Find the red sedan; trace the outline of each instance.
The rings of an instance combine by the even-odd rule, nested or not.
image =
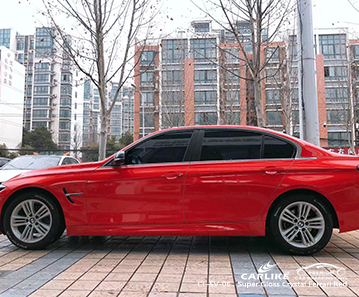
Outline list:
[[[199,126],[170,129],[154,133],[136,142],[107,159],[100,162],[70,165],[28,172],[20,175],[0,185],[0,229],[15,245],[27,249],[41,249],[57,240],[66,228],[68,235],[99,236],[142,235],[174,235],[271,236],[284,250],[297,254],[309,254],[321,250],[330,240],[333,228],[338,228],[343,232],[359,229],[359,174],[358,170],[359,158],[335,154],[290,136],[266,129],[240,126]]]

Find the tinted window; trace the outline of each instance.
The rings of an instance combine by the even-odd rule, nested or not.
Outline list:
[[[200,160],[202,161],[213,160],[230,160],[253,159],[259,159],[261,154],[262,135],[257,133],[248,132],[240,131],[228,131],[220,130],[218,131],[207,131],[204,136]]]
[[[126,154],[126,164],[136,164],[157,163],[182,162],[186,152],[192,133],[193,132],[182,132],[176,133],[171,133],[160,135],[147,140],[134,148],[127,151]]]
[[[295,147],[289,143],[277,138],[269,136],[266,135],[264,139],[264,151],[263,158],[294,158],[296,151]]]
[[[70,158],[72,159],[70,159],[72,164],[76,164],[80,162],[76,159]]]
[[[33,170],[47,168],[59,165],[59,164],[61,157],[51,156],[44,156],[34,155],[32,156],[24,156],[16,158],[6,164],[2,167],[2,170]]]

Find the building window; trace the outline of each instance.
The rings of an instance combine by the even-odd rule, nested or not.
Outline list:
[[[61,86],[61,95],[70,95],[71,97],[72,93],[72,86]]]
[[[280,77],[280,70],[275,68],[273,69],[267,69],[266,72],[266,83],[279,83],[281,82]]]
[[[213,91],[196,91],[195,94],[194,101],[196,105],[205,105],[209,104],[213,105],[216,104],[217,100],[217,92]]]
[[[353,49],[354,58],[357,59],[359,58],[359,45],[355,45],[354,44]]]
[[[178,63],[183,62],[186,57],[187,59],[188,43],[186,39],[176,39],[174,40],[163,40],[162,43],[162,62],[165,63]]]
[[[195,113],[195,125],[216,125],[217,123],[217,113],[213,112],[202,112],[200,113]]]
[[[230,90],[225,92],[225,102],[226,106],[231,106],[236,105],[237,107],[240,103],[240,91],[238,90]]]
[[[71,130],[71,123],[69,122],[61,122],[60,120],[59,127],[61,130]]]
[[[279,62],[279,47],[269,47],[265,49],[266,57],[266,61],[271,62]]]
[[[240,112],[225,112],[225,120],[227,125],[239,125],[240,123]]]
[[[324,72],[325,80],[344,80],[348,79],[348,70],[346,66],[325,66],[324,68]]]
[[[193,25],[195,29],[195,32],[198,33],[205,33],[210,31],[210,24],[208,23],[194,23]]]
[[[144,127],[154,128],[154,125],[155,121],[153,113],[145,113],[144,115],[144,119],[145,123]],[[143,115],[141,112],[140,122],[140,126],[143,127]]]
[[[350,133],[344,132],[328,132],[328,146],[332,147],[343,146],[348,146],[348,145],[350,138]]]
[[[163,108],[165,108],[169,106],[178,105],[178,106],[183,105],[184,105],[184,92],[182,91],[164,91],[162,94],[162,98]]]
[[[46,110],[33,110],[33,117],[36,118],[47,118],[48,116],[48,111]]]
[[[239,69],[233,69],[228,68],[225,72],[225,83],[228,85],[239,85]]]
[[[194,77],[195,83],[216,83],[217,81],[217,74],[216,70],[196,70],[194,74]]]
[[[319,43],[321,52],[319,53],[323,54],[325,60],[326,59],[345,59],[346,57],[346,38],[345,34],[334,34],[332,35],[320,35],[319,38]]]
[[[342,110],[327,110],[327,123],[329,124],[344,125],[346,124],[346,120],[348,115],[348,111],[346,110],[340,109]]]
[[[48,98],[34,98],[33,101],[33,105],[36,106],[48,106],[48,100],[49,102]]]
[[[146,65],[153,64],[154,63],[155,53],[154,51],[143,51],[141,54],[141,63],[142,65]]]
[[[153,84],[154,82],[154,72],[146,72],[142,73],[140,78],[141,80],[141,84],[144,85],[149,84]]]
[[[348,101],[348,89],[346,88],[327,88],[325,89],[326,97],[326,102],[330,103],[333,102],[340,102],[347,103]]]
[[[191,39],[191,49],[192,57],[194,58],[195,62],[208,62],[215,61],[217,57],[216,49],[217,47],[217,43],[216,39],[212,38],[210,39]]]
[[[281,91],[278,89],[274,90],[266,90],[266,103],[268,104],[272,104],[281,105]]]
[[[240,56],[238,48],[223,48],[221,49],[224,53],[225,59],[225,63],[239,63]]]
[[[59,136],[60,142],[69,142],[70,140],[70,134],[68,133],[60,133],[60,138]]]
[[[36,129],[42,127],[48,128],[47,127],[47,122],[37,122],[33,121],[32,124],[32,129]]]
[[[24,63],[24,54],[18,54],[18,62],[22,64]]]
[[[50,80],[50,75],[46,74],[35,74],[34,77],[34,81],[37,82],[49,82]]]
[[[182,113],[175,112],[171,111],[173,112],[164,112],[162,116],[162,124],[163,128],[178,127],[183,126],[184,124],[184,114]]]
[[[176,70],[174,71],[163,71],[163,80],[164,84],[180,84],[184,81],[183,76],[184,78],[184,74],[182,71]]]
[[[267,111],[267,125],[274,125],[279,126],[277,125],[282,125],[282,112],[280,111]]]
[[[154,94],[150,92],[142,92],[141,101],[142,99],[141,106],[145,105],[143,106],[154,106]]]
[[[61,82],[64,83],[71,83],[72,81],[72,75],[68,74],[64,75],[61,75]]]
[[[45,86],[35,86],[34,88],[34,92],[35,96],[37,94],[49,94],[49,87]]]
[[[17,45],[16,49],[18,50],[22,50],[20,51],[24,50],[24,39],[20,38],[22,39],[17,39]]]
[[[71,107],[71,101],[73,101],[69,98],[60,98],[60,105],[63,106]]]
[[[48,63],[35,63],[35,70],[41,71],[41,70],[43,71],[50,70],[50,64]]]
[[[65,110],[61,109],[60,112],[60,118],[69,118],[70,120],[71,116],[71,110]]]

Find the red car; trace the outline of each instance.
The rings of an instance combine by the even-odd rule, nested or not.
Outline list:
[[[330,240],[333,228],[338,228],[343,232],[359,229],[359,158],[335,154],[290,136],[270,130],[253,127],[237,126],[197,126],[165,130],[154,133],[134,143],[105,160],[93,163],[78,164],[33,171],[22,174],[0,185],[0,229],[15,245],[27,249],[41,249],[57,240],[66,228],[68,235],[89,236],[157,235],[270,236],[284,249],[294,254],[309,254],[321,250]]]

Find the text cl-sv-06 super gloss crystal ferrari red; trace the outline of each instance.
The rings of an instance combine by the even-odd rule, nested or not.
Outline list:
[[[37,249],[45,247],[58,239],[66,227],[68,235],[100,236],[141,235],[184,235],[271,236],[283,249],[296,254],[309,254],[321,250],[330,240],[333,228],[339,228],[341,233],[359,228],[359,172],[357,168],[359,158],[335,154],[290,136],[266,129],[241,126],[198,126],[170,129],[154,133],[136,142],[107,159],[99,162],[70,165],[28,172],[0,184],[0,229],[15,245],[27,249]]]

